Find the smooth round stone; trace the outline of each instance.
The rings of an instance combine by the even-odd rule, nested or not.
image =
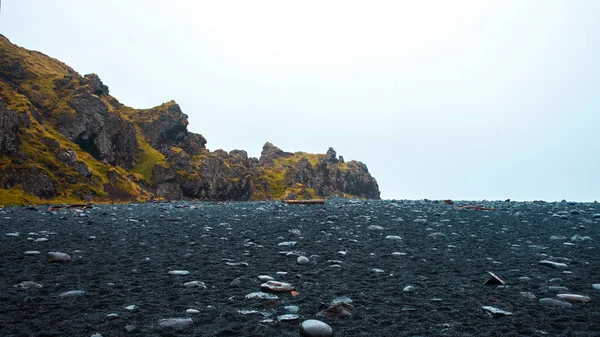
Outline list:
[[[331,327],[327,324],[318,320],[311,319],[301,322],[299,326],[301,335],[308,337],[328,337],[333,335],[333,331]]]
[[[407,285],[409,286],[407,286],[403,288],[403,292],[410,292],[415,290],[415,287],[413,286]]]
[[[371,225],[367,227],[367,229],[372,230],[383,230],[385,229],[381,226],[377,225]]]
[[[525,298],[531,300],[537,299],[536,298],[535,294],[531,293],[533,292],[520,292],[520,295]]]
[[[353,301],[352,299],[346,296],[339,296],[341,297],[337,297],[332,300],[332,303],[338,302],[351,304]]]
[[[46,238],[37,238],[39,239],[35,239],[34,242],[46,242],[50,239]]]
[[[525,277],[525,276],[523,277],[519,277],[518,280],[522,282],[530,282],[531,280],[531,278],[529,277]]]
[[[303,256],[299,256],[297,259],[297,264],[301,265],[305,265],[309,263],[309,259],[307,257]]]
[[[571,308],[574,306],[570,303],[550,298],[543,298],[539,300],[539,303],[546,306],[558,307],[567,308]]]
[[[426,237],[437,239],[447,238],[445,237],[448,237],[444,234],[440,232],[435,232],[430,234]]]
[[[296,314],[286,314],[278,316],[278,320],[281,321],[287,321],[296,320],[300,318],[300,316]]]
[[[161,319],[158,324],[160,327],[164,327],[177,328],[179,329],[187,327],[192,325],[193,324],[193,320],[188,317],[184,317],[186,318],[175,318]]]
[[[230,282],[230,287],[239,287],[241,284],[241,280],[238,278],[235,279]]]
[[[40,284],[33,281],[24,281],[16,285],[13,287],[21,289],[27,289],[40,288],[44,287]]]
[[[399,256],[406,256],[407,254],[408,253],[400,252],[394,252],[390,255]]]
[[[194,309],[188,309],[187,308],[186,313],[191,314],[197,314],[201,311]]]
[[[97,333],[94,334],[89,337],[103,337],[101,334]]]
[[[592,284],[592,288],[597,291],[600,291],[600,284]]]
[[[204,282],[198,281],[191,281],[183,284],[184,287],[189,288],[197,288],[206,289],[206,286]]]
[[[41,255],[41,252],[37,251],[27,251],[23,253],[25,254],[23,255],[30,256]]]
[[[274,279],[273,277],[266,275],[259,275],[258,278],[260,281],[266,282],[269,281],[273,281]]]
[[[68,254],[60,252],[49,252],[48,255],[48,262],[67,262],[71,261],[71,257]]]
[[[298,312],[300,308],[297,306],[289,305],[291,306],[285,306],[284,309],[289,313],[296,313]]]
[[[60,294],[59,293],[59,297],[72,297],[81,296],[85,294],[85,291],[81,290],[74,290],[70,291],[64,292]]]
[[[130,306],[126,306],[125,309],[131,311],[138,309],[138,306],[134,305],[128,305]]]
[[[393,235],[389,235],[385,237],[385,239],[394,240],[402,240],[402,237]]]
[[[549,291],[556,292],[567,292],[570,290],[566,287],[562,286],[549,286],[548,289]]]
[[[248,294],[244,297],[247,299],[252,299],[269,300],[274,299],[272,300],[277,300],[278,298],[278,296],[273,294],[261,292],[254,292],[249,294]]]
[[[106,315],[107,319],[112,320],[119,318],[119,315],[116,313],[111,313]]]
[[[427,223],[427,220],[425,219],[419,218],[417,219],[416,219],[412,222],[417,223],[423,223],[421,224]]]
[[[170,273],[168,274],[173,275],[188,275],[190,272],[186,270],[173,270],[168,272]]]

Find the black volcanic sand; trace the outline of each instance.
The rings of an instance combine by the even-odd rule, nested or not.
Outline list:
[[[435,201],[360,201],[334,200],[322,205],[287,205],[276,202],[214,203],[183,202],[130,205],[98,205],[92,209],[47,211],[47,207],[27,208],[4,208],[0,213],[0,336],[144,336],[299,336],[299,322],[312,318],[323,320],[333,328],[334,336],[600,336],[600,293],[591,286],[600,282],[600,214],[599,203],[483,202],[497,211],[462,210]],[[279,293],[276,303],[244,298],[247,294],[260,291],[259,274],[294,284],[299,294]],[[567,287],[568,292],[592,297],[590,303],[574,303],[572,308],[551,307],[539,304],[539,298],[556,298],[552,285]],[[334,298],[344,296],[353,300],[353,317],[332,319],[317,316]],[[193,325],[180,329],[158,327],[159,319],[190,316]],[[285,306],[298,305],[300,320],[278,322],[277,317],[286,313]],[[74,260],[65,263],[47,262],[48,251],[69,253]],[[493,318],[481,308],[487,305],[512,312],[513,316]],[[490,270],[507,282],[505,287],[483,285]],[[540,260],[568,261],[566,271],[539,264]],[[21,289],[14,286],[26,280],[42,284],[42,288]],[[206,289],[187,289],[181,284],[196,280],[205,283]],[[82,296],[60,297],[61,293],[73,290],[86,291]],[[309,265],[297,265],[297,253],[309,257]],[[169,270],[188,270],[189,276],[170,275]],[[296,247],[278,246],[283,241],[297,241]],[[441,231],[446,237],[434,238],[427,235]],[[41,251],[37,256],[25,256],[24,251]],[[520,292],[531,292],[538,298],[528,299]],[[591,238],[583,241],[571,240],[574,235]],[[402,240],[385,239],[389,235],[402,236]],[[236,277],[241,281],[237,287],[230,284]],[[257,310],[255,314],[242,314],[242,310]],[[197,314],[187,314],[186,309],[197,309]],[[415,287],[413,291],[402,291],[408,285]],[[276,323],[260,322],[274,317]],[[131,305],[138,306],[134,311],[124,308]],[[226,263],[246,262],[247,266]],[[373,224],[384,229],[368,229]],[[341,267],[331,267],[336,259]],[[106,317],[113,312],[118,318]],[[426,219],[425,224],[414,219]]]

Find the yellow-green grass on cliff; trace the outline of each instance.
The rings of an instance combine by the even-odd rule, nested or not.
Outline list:
[[[138,137],[138,141],[140,149],[140,156],[137,161],[135,166],[130,170],[131,172],[141,174],[143,178],[146,182],[151,183],[152,174],[152,170],[155,165],[159,163],[165,162],[165,158],[162,154],[147,143],[142,137]]]
[[[303,152],[293,152],[290,156],[284,157],[284,156],[273,159],[275,166],[285,166],[292,167],[299,161],[303,158],[307,159],[310,164],[315,168],[318,162],[325,158],[325,154],[314,154]]]
[[[78,78],[78,74],[71,68],[60,61],[38,52],[25,49],[12,44],[4,37],[0,37],[0,69],[10,69],[14,64],[18,64],[26,75],[21,78],[15,80],[19,85],[22,94],[15,92],[8,84],[4,83],[0,84],[0,93],[4,99],[8,101],[10,109],[16,111],[29,111],[32,106],[30,102],[33,101],[49,113],[52,113],[59,110],[62,112],[73,112],[64,99],[74,90],[70,89],[67,93],[57,89],[56,84],[56,80],[70,81]]]

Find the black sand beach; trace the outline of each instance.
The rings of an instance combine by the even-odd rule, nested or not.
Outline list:
[[[454,206],[434,201],[360,201],[332,200],[323,205],[288,205],[277,202],[204,203],[182,202],[127,205],[97,205],[90,209],[59,209],[49,211],[47,206],[4,208],[0,213],[0,336],[264,336],[299,336],[299,322],[316,318],[332,326],[334,336],[600,336],[600,290],[592,287],[600,282],[600,207],[599,203],[483,202],[483,206],[497,208],[489,211],[457,209],[472,202],[456,202]],[[293,284],[297,293],[281,292],[276,300],[247,299],[246,295],[261,291],[261,274]],[[336,299],[348,302],[349,317],[339,318],[318,315]],[[560,292],[590,297],[590,302],[566,304],[540,299],[556,297]],[[191,318],[183,328],[161,327],[159,321],[170,318]],[[70,262],[48,262],[48,252],[62,252],[72,257]],[[506,282],[504,286],[484,285],[490,271]],[[513,313],[507,316],[487,314],[482,307],[490,306]],[[308,257],[308,264],[297,264],[298,255]],[[169,271],[189,271],[188,275],[172,275]],[[564,264],[552,266],[539,263],[544,260]]]

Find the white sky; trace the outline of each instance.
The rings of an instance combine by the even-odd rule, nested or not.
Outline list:
[[[0,17],[0,32],[17,45],[43,52],[70,65],[81,74],[96,72],[120,102],[136,108],[147,108],[175,99],[190,118],[190,130],[206,136],[209,150],[242,148],[258,158],[263,144],[268,140],[286,151],[324,152],[331,146],[347,160],[362,160],[378,181],[383,198],[562,200],[590,201],[600,199],[600,1],[522,1],[298,1],[68,0],[3,0]]]

